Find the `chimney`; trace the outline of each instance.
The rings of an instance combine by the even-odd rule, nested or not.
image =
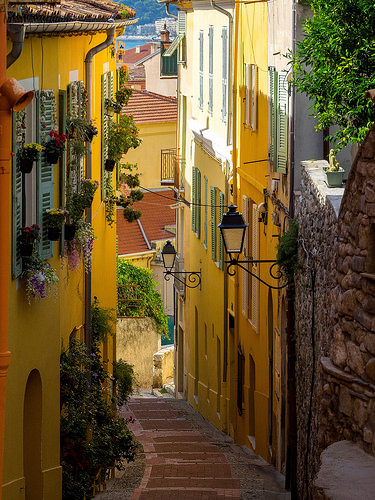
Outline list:
[[[140,53],[141,51],[141,46],[136,46],[136,53]]]
[[[169,42],[169,36],[170,32],[166,29],[166,24],[164,24],[164,26],[163,30],[161,30],[160,34],[161,38],[161,42]]]

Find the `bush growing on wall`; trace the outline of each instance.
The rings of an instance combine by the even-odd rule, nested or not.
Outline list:
[[[156,283],[152,277],[151,270],[140,268],[131,264],[124,259],[119,259],[118,266],[118,285],[138,285],[137,290],[137,298],[141,301],[137,303],[119,303],[119,316],[129,316],[134,317],[141,316],[153,318],[156,322],[159,334],[168,336],[168,319],[166,314],[164,313],[162,300],[159,293],[155,289]]]

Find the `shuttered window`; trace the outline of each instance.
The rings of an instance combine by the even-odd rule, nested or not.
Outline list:
[[[59,134],[66,134],[66,112],[65,112],[67,104],[67,92],[63,90],[59,90]],[[66,158],[64,153],[60,157],[60,207],[65,209],[66,203]],[[63,228],[61,238],[61,254],[64,255],[64,226]]]
[[[289,102],[288,83],[286,77],[288,72],[276,72],[272,66],[269,70],[269,87],[270,109],[270,139],[269,158],[270,162],[273,166],[273,170],[283,173],[287,172],[288,150],[288,108]]]
[[[227,27],[223,27],[222,30],[222,36],[221,34],[222,40],[222,110],[221,108],[222,116],[222,121],[225,122],[227,121],[227,110],[228,88],[228,31]]]
[[[221,233],[221,231],[218,231],[219,243],[219,268],[224,271],[224,244],[223,239]],[[218,223],[220,223],[222,220],[224,212],[224,193],[220,192],[219,195],[219,219]]]
[[[12,161],[12,277],[16,278],[20,276],[22,272],[22,259],[20,255],[17,239],[23,226],[22,215],[22,173],[17,167],[17,152],[22,143],[23,137],[22,120],[20,119],[22,112],[12,114],[12,150],[14,154]]]
[[[213,26],[209,26],[209,90],[208,111],[211,115],[213,112],[213,49],[214,35],[214,31]]]
[[[179,11],[178,14],[178,37],[180,38],[179,49],[179,54],[178,63],[181,64],[186,64],[187,55],[186,53],[187,49],[186,40],[187,18],[187,15],[185,11]]]
[[[249,285],[251,278],[247,271],[243,269],[242,272],[242,312],[247,319],[249,316]],[[249,201],[247,196],[242,196],[242,213],[244,221],[247,225],[249,222]],[[244,260],[249,260],[249,230],[247,226],[245,233],[243,249],[244,256]],[[243,265],[247,270],[249,264],[244,263]]]
[[[210,186],[210,190],[211,220],[211,256],[213,261],[216,262],[217,260],[217,225],[218,225],[216,212],[217,198],[217,188],[213,186]]]
[[[196,211],[196,234],[199,239],[200,239],[201,235],[201,186],[201,173],[197,168],[196,181],[196,192],[197,190],[196,199],[196,204],[197,202]]]
[[[257,111],[258,89],[258,67],[253,64],[247,64],[247,62],[244,66],[245,100],[245,125],[249,128],[254,131],[257,129]]]
[[[204,244],[207,249],[208,239],[208,189],[208,179],[205,175],[204,180],[204,206],[205,204],[204,211]]]
[[[101,182],[102,200],[106,199],[106,181],[108,174],[105,169],[105,162],[108,156],[108,149],[107,145],[108,141],[109,121],[113,119],[106,114],[105,101],[106,98],[113,98],[113,88],[114,84],[113,79],[113,72],[108,72],[104,74],[102,74],[101,80],[101,96],[102,100],[101,117]]]
[[[192,231],[196,233],[197,221],[197,213],[196,206],[197,200],[196,202],[197,196],[197,168],[193,166],[192,169],[192,192],[191,196],[192,202]]]
[[[257,205],[253,203],[251,207],[251,253],[251,257],[255,260],[259,260],[259,234],[258,229],[259,225],[258,220],[258,209]],[[258,314],[259,292],[259,282],[256,278],[252,277],[251,282],[251,302],[250,306],[251,308],[250,321],[257,332],[258,330]],[[253,264],[251,269],[252,273],[257,276],[259,275],[259,265]]]
[[[199,108],[203,110],[204,82],[204,35],[203,31],[200,31],[199,36]]]

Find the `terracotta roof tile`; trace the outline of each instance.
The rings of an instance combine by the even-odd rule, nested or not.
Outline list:
[[[134,90],[127,106],[123,108],[123,112],[133,116],[136,124],[145,123],[170,122],[177,121],[177,112],[178,108],[177,99],[173,97],[169,97],[147,91]]]
[[[124,63],[127,64],[134,64],[142,59],[147,56],[151,54],[152,44],[145,44],[140,46],[125,50],[123,58]]]
[[[171,233],[163,228],[167,226],[172,226],[176,224],[176,210],[169,207],[175,203],[175,197],[173,191],[169,190],[168,191],[146,192],[142,200],[134,204],[134,209],[141,210],[142,215],[139,220],[146,235],[147,240],[151,244],[152,241],[165,240],[172,237]],[[149,249],[141,233],[139,226],[136,221],[130,223],[125,220],[122,215],[122,210],[118,209],[117,214],[117,223],[118,249],[119,255],[124,255],[146,251]]]
[[[62,0],[57,4],[19,4],[10,6],[8,14],[8,22],[33,22],[37,23],[44,22],[65,22],[74,21],[95,22],[100,21],[105,22],[112,17],[117,20],[124,19],[121,14],[125,10],[129,11],[127,18],[134,18],[136,14],[135,10],[131,8],[111,0]]]

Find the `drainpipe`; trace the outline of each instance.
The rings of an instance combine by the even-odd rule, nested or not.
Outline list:
[[[8,68],[18,59],[21,54],[23,48],[25,33],[25,26],[21,24],[11,24],[13,25],[8,25],[7,29],[7,33],[11,39],[13,44],[11,52],[7,55],[7,59],[6,63]]]
[[[88,94],[88,119],[92,120],[92,62],[94,55],[109,47],[112,43],[114,39],[116,28],[116,26],[112,26],[107,32],[107,37],[105,41],[90,49],[86,55],[85,61],[86,83]],[[91,353],[92,342],[91,319],[91,300],[92,290],[91,271],[85,274],[85,338],[87,347]],[[88,143],[87,166],[87,177],[92,179],[92,144]],[[91,205],[87,212],[87,222],[92,223],[92,210]]]
[[[175,14],[170,13],[169,9],[170,5],[169,2],[165,4],[166,11],[167,15],[175,19],[178,19],[178,16],[174,15]]]

